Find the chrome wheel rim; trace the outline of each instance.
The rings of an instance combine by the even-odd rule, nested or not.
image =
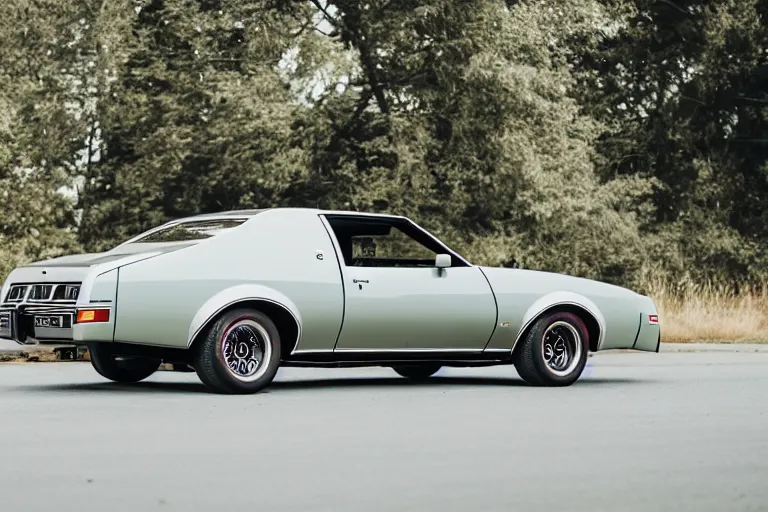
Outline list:
[[[572,373],[578,365],[582,355],[583,348],[580,334],[576,328],[568,322],[562,321],[557,321],[547,328],[542,338],[542,352],[544,361],[547,368],[551,373],[557,376],[564,377]]]
[[[271,339],[266,329],[253,319],[238,319],[228,326],[223,333],[221,345],[218,355],[224,366],[233,377],[244,382],[252,382],[260,378],[265,373],[272,356]]]

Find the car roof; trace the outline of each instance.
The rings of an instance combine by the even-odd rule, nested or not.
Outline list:
[[[195,220],[199,219],[201,220],[216,217],[251,217],[268,210],[269,209],[244,209],[242,210],[234,210],[218,212],[207,213],[181,218],[176,220]]]
[[[405,218],[403,216],[381,213],[375,213],[339,210],[329,210],[314,208],[286,207],[280,207],[276,208],[250,209],[222,211],[202,214],[176,219],[172,223],[221,218],[233,218],[252,217],[269,210],[302,210],[319,214],[337,215],[363,216],[397,218]]]

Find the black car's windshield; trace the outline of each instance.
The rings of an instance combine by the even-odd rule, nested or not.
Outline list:
[[[239,226],[248,219],[243,218],[235,219],[222,219],[193,221],[176,224],[149,234],[132,241],[131,243],[161,243],[202,240],[215,236],[235,228]]]

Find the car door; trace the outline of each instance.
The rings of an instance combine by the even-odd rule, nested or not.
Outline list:
[[[336,347],[337,351],[431,351],[482,351],[494,330],[496,319],[496,304],[489,284],[479,268],[470,265],[456,255],[451,255],[451,267],[438,269],[435,259],[438,253],[446,255],[450,251],[433,237],[406,219],[373,216],[366,218],[340,215],[325,217],[338,252],[345,292],[344,318]]]

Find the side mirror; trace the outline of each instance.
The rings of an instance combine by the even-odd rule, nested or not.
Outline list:
[[[448,254],[437,254],[436,257],[435,264],[437,268],[447,268],[451,267],[452,261],[452,257]]]

